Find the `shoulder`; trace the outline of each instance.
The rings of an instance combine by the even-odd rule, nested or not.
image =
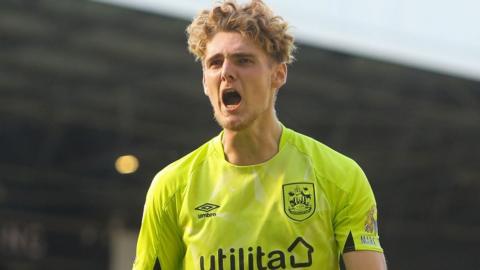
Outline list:
[[[188,154],[168,165],[157,173],[153,179],[148,192],[147,197],[155,198],[156,201],[161,205],[166,205],[170,199],[176,195],[181,195],[189,183],[190,177],[193,172],[203,164],[213,150],[212,144],[215,138],[214,138]]]
[[[291,144],[293,146],[310,160],[318,178],[330,182],[342,190],[347,191],[351,189],[354,182],[358,177],[360,175],[364,175],[360,167],[354,160],[309,136],[291,130],[291,135],[287,143]]]

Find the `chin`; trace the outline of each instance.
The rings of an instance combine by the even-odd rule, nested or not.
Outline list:
[[[224,129],[234,131],[241,131],[249,127],[253,122],[254,121],[250,121],[243,119],[225,119],[227,118],[221,116],[215,115],[215,118],[218,124]]]
[[[240,131],[245,129],[249,126],[242,122],[224,121],[218,121],[217,119],[217,123],[224,129],[227,130],[236,131]]]

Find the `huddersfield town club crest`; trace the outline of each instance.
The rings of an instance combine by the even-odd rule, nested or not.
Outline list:
[[[292,219],[296,221],[302,221],[308,218],[313,215],[316,206],[315,201],[315,189],[313,183],[301,182],[296,183],[292,183],[283,185],[283,198],[284,210],[287,216]]]

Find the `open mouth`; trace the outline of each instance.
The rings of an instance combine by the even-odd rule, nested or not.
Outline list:
[[[234,89],[230,89],[223,92],[222,97],[223,104],[228,107],[238,105],[241,101],[242,98],[241,97],[239,93]]]

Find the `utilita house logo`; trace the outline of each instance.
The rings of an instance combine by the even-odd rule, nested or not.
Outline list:
[[[261,270],[274,269],[303,269],[312,266],[313,262],[312,253],[314,252],[314,248],[301,237],[297,237],[286,250],[275,250],[265,251],[261,246],[245,248],[231,248],[227,250],[220,248],[217,253],[206,257],[200,256],[199,262],[201,270],[216,270],[218,265],[218,270],[230,269],[231,270],[250,270],[257,269]]]

